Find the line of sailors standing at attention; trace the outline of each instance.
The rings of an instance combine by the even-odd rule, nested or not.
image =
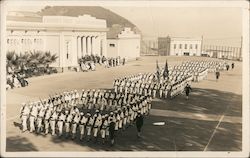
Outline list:
[[[81,71],[85,72],[90,71],[88,70],[95,71],[96,69],[96,64],[98,64],[102,65],[106,68],[115,67],[121,65],[125,65],[125,58],[120,59],[122,58],[120,56],[116,57],[108,57],[96,55],[86,55],[78,60]]]
[[[148,115],[151,108],[152,97],[147,95],[145,96],[137,94],[120,94],[105,90],[96,90],[83,90],[79,93],[77,90],[54,95],[48,99],[45,99],[34,102],[23,103],[21,108],[20,115],[22,126],[22,131],[24,132],[29,129],[30,132],[35,132],[38,134],[46,134],[50,133],[53,135],[57,135],[60,137],[65,136],[67,139],[70,135],[72,139],[77,138],[81,140],[85,140],[90,141],[92,137],[96,143],[98,138],[102,138],[102,143],[105,143],[109,138],[113,144],[114,142],[114,134],[124,130],[129,126],[132,125],[139,115]],[[115,125],[113,129],[109,128],[110,122]]]
[[[216,70],[213,69],[221,70],[225,70],[227,63],[224,61],[217,61],[204,60],[200,61],[188,61],[181,63],[183,64],[172,66],[174,67],[169,67],[168,77],[164,79],[163,74],[164,68],[161,69],[160,79],[158,81],[156,73],[141,73],[134,75],[127,76],[122,78],[115,79],[113,84],[115,92],[124,93],[130,93],[144,95],[149,95],[153,98],[159,97],[162,98],[168,98],[168,97],[172,98],[180,94],[185,90],[185,86],[193,81],[198,82],[207,78],[208,72],[212,72]]]

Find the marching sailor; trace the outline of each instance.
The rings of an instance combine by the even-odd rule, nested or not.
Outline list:
[[[22,105],[21,112],[22,127],[22,131],[25,132],[27,129],[27,121],[29,116],[30,110],[29,106],[27,104],[23,103]]]
[[[59,134],[59,137],[61,137],[63,133],[63,125],[65,121],[66,117],[66,116],[62,111],[59,115],[58,122],[57,122]]]
[[[75,139],[77,127],[78,123],[79,125],[80,118],[80,114],[78,113],[76,113],[73,120],[72,129],[72,140]]]
[[[79,126],[80,130],[80,140],[82,141],[84,136],[85,128],[87,121],[87,117],[85,117],[83,112],[80,113],[81,117],[80,124]]]
[[[34,104],[31,109],[30,115],[29,119],[30,117],[29,122],[30,120],[30,132],[36,131],[35,130],[35,122],[37,118],[38,113],[38,109],[36,105],[37,104]]]
[[[55,134],[55,130],[57,130],[55,128],[57,127],[55,127],[58,116],[57,112],[55,111],[54,110],[50,119],[50,125],[52,132],[52,136],[56,135]]]

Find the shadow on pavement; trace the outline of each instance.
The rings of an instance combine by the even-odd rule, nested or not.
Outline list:
[[[22,130],[22,126],[21,123],[15,122],[14,120],[13,124],[14,126],[19,128],[19,130]]]
[[[6,140],[6,151],[8,152],[17,151],[15,152],[22,151],[38,151],[36,147],[26,138],[18,136],[13,136],[15,137],[8,137]]]
[[[226,116],[231,116],[242,117],[242,95],[238,95],[233,93],[215,90],[209,89],[205,89],[193,88],[188,101],[186,99],[184,93],[176,97],[177,98],[162,100],[156,99],[152,101],[152,109],[170,110],[183,112],[187,112],[205,114],[211,114],[220,115],[224,112],[228,105],[229,107],[226,113]]]
[[[90,142],[85,141],[81,142],[77,139],[73,140],[64,138],[52,137],[51,141],[59,144],[63,142],[75,143],[81,146],[90,148],[94,151],[203,151],[209,140],[218,122],[216,121],[204,121],[191,119],[181,118],[153,116],[150,115],[144,119],[144,125],[142,129],[142,138],[137,138],[136,134],[136,127],[134,126],[129,127],[125,132],[118,133],[116,137],[116,143],[112,148],[107,142],[103,145],[99,139],[98,143],[94,143],[92,139]],[[217,151],[241,151],[241,124],[222,123],[208,147],[208,150]],[[156,126],[152,124],[155,122],[163,122],[167,123],[163,126]]]

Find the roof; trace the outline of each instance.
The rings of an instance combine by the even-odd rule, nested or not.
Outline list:
[[[106,20],[102,19],[95,19],[97,18],[90,16],[92,15],[84,15],[76,17],[66,16],[40,16],[35,13],[29,12],[9,12],[8,15],[9,15],[7,21],[7,29],[17,29],[24,30],[28,28],[28,29],[37,30],[37,29],[42,30],[65,30],[86,31],[99,31],[103,32],[104,31],[108,31],[106,23]]]
[[[158,37],[158,41],[161,40],[165,41],[166,40],[170,39],[172,41],[199,41],[203,39],[200,37],[174,37],[168,36],[166,37]]]
[[[107,39],[122,39],[127,38],[125,39],[132,38],[140,38],[140,33],[137,33],[135,29],[135,31],[133,30],[129,27],[125,27],[118,24],[116,24],[112,26],[107,33]]]
[[[203,39],[200,37],[170,37],[171,39],[171,41],[200,41]]]
[[[9,11],[6,18],[8,22],[9,21],[19,21],[34,22],[42,22],[42,16],[41,16],[34,12],[22,11]]]
[[[110,27],[108,32],[107,33],[107,38],[110,39],[117,39],[118,38],[118,34],[119,34],[123,31],[123,27],[121,25],[117,24],[113,25],[112,27]]]
[[[7,16],[11,16],[24,17],[42,17],[36,13],[37,12],[23,11],[9,11],[7,15]]]

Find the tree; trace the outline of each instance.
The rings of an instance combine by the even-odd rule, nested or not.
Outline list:
[[[6,64],[7,68],[10,67],[14,68],[14,71],[23,71],[25,67],[28,71],[33,73],[33,70],[38,71],[39,71],[39,67],[40,68],[44,69],[52,63],[55,62],[58,57],[54,54],[53,55],[48,51],[45,52],[41,51],[28,52],[22,53],[20,55],[16,54],[13,50],[13,52],[7,52],[6,56],[7,62]]]

